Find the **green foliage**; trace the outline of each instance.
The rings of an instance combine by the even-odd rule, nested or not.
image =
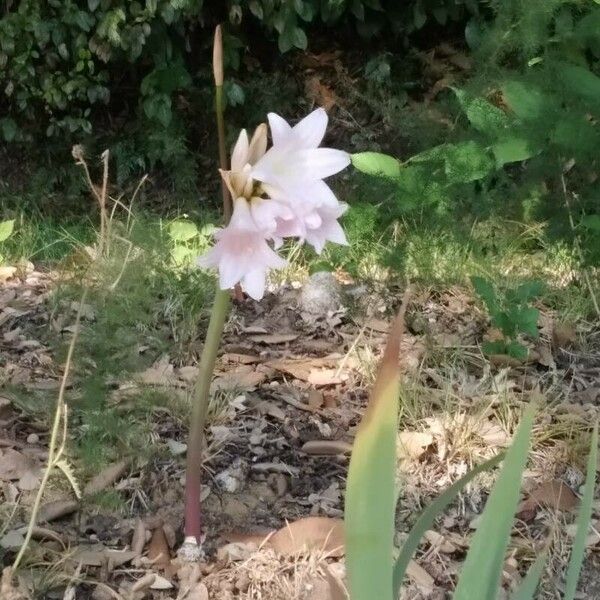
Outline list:
[[[13,233],[14,228],[15,220],[5,220],[0,222],[0,244],[1,244],[10,238]],[[0,255],[0,264],[4,263],[4,258],[1,252]]]
[[[539,310],[529,305],[531,301],[540,296],[544,288],[543,284],[537,281],[526,282],[513,289],[506,289],[500,294],[490,280],[474,276],[471,280],[475,290],[486,306],[490,315],[492,325],[498,328],[504,336],[502,340],[484,343],[484,351],[489,354],[506,354],[518,359],[523,359],[527,357],[527,349],[518,340],[519,335],[525,334],[533,338],[539,337],[537,326],[539,315]]]

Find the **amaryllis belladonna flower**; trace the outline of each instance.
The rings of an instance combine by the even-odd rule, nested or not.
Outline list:
[[[273,145],[267,151],[267,130],[264,124],[258,127],[250,140],[245,130],[240,133],[232,154],[230,171],[222,171],[221,175],[232,195],[234,208],[230,224],[215,234],[216,244],[207,254],[199,258],[199,266],[218,268],[221,289],[229,289],[239,282],[249,296],[259,300],[264,294],[266,275],[270,269],[283,267],[286,263],[269,245],[279,248],[284,238],[295,237],[312,245],[319,254],[328,241],[346,245],[346,237],[337,219],[347,210],[347,205],[340,203],[323,179],[343,170],[350,162],[350,155],[340,150],[318,147],[324,136],[328,120],[326,112],[321,108],[314,111],[293,127],[273,112],[268,115]]]

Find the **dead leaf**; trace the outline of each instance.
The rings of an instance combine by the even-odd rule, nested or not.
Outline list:
[[[406,570],[406,575],[419,587],[428,592],[432,591],[434,587],[434,579],[429,573],[414,560],[410,560]]]
[[[148,557],[155,567],[159,569],[165,570],[169,568],[171,564],[170,556],[170,552],[166,536],[162,525],[154,529],[148,548]]]
[[[134,379],[140,383],[148,385],[167,386],[179,385],[174,372],[174,368],[172,364],[170,364],[169,356],[163,356],[149,368],[144,371],[134,375]]]
[[[433,530],[429,530],[425,532],[424,536],[435,549],[440,552],[445,553],[452,553],[457,551],[456,546],[446,539],[446,537]]]
[[[187,450],[187,444],[170,438],[165,440],[166,445],[168,446],[169,450],[173,456],[177,456],[184,455]]]
[[[83,491],[84,495],[92,495],[102,491],[116,482],[126,471],[129,465],[129,460],[123,460],[110,465],[104,469],[89,482],[85,487]]]
[[[249,338],[252,341],[268,345],[271,344],[280,344],[287,343],[293,341],[299,337],[298,334],[261,334],[259,335],[250,335]]]
[[[172,583],[167,579],[159,575],[155,575],[154,580],[150,587],[151,589],[160,590],[172,589],[174,587]]]
[[[137,592],[141,592],[148,589],[154,582],[157,575],[153,573],[149,573],[137,581],[133,583],[129,591],[133,593]]]
[[[486,420],[481,422],[477,431],[476,434],[484,440],[490,447],[507,447],[510,443],[510,437],[504,429],[497,423]]]
[[[302,447],[302,451],[311,455],[328,455],[349,454],[352,450],[352,444],[349,443],[342,440],[309,440]]]
[[[561,323],[555,323],[552,330],[552,339],[554,347],[559,348],[568,348],[573,346],[577,340],[577,332],[574,324],[566,322]]]
[[[243,561],[251,557],[258,549],[264,538],[263,538],[257,543],[253,541],[245,542],[231,542],[219,548],[217,552],[217,559],[227,564],[232,562]]]
[[[322,407],[324,403],[324,397],[323,392],[315,389],[311,388],[308,393],[307,402],[308,406],[314,409],[318,409]]]
[[[251,391],[255,389],[267,379],[267,373],[260,371],[249,365],[241,365],[235,369],[227,372],[223,375],[215,378],[211,384],[211,392],[220,391],[225,391],[242,390]]]
[[[347,371],[343,370],[338,374],[338,359],[330,358],[291,358],[287,359],[280,359],[268,361],[265,365],[280,372],[288,374],[299,380],[304,381],[316,386],[324,386],[342,383],[348,379],[349,375]]]
[[[238,353],[224,353],[221,357],[221,362],[227,363],[238,364],[256,364],[261,362],[260,356]]]
[[[305,549],[313,549],[321,551],[332,557],[339,557],[344,555],[344,526],[342,520],[323,517],[306,517],[286,525],[272,535],[266,544],[277,552],[284,555],[294,555]]]
[[[77,564],[80,563],[85,566],[91,566],[100,567],[108,563],[114,566],[119,566],[129,562],[137,555],[132,551],[121,551],[109,549],[101,544],[96,544],[92,546],[81,546],[75,549],[75,551],[68,556],[68,560]]]
[[[146,541],[146,529],[144,524],[142,520],[138,518],[136,522],[135,528],[132,537],[131,545],[131,550],[139,556],[142,554]]]
[[[539,507],[546,507],[554,510],[567,511],[573,510],[579,502],[577,497],[569,487],[563,482],[559,480],[552,480],[540,484],[531,491],[526,499],[520,505],[516,516],[525,521],[531,520],[535,515]]]
[[[400,432],[397,439],[398,453],[401,460],[415,460],[421,457],[426,452],[427,448],[433,444],[434,438],[431,432],[416,432],[406,431],[404,432]]]
[[[16,587],[13,583],[13,571],[11,567],[5,567],[2,572],[2,576],[0,582],[0,597],[3,600],[28,600],[29,596],[23,589],[20,583]]]
[[[79,505],[77,501],[73,500],[58,500],[56,501],[48,502],[41,507],[39,514],[39,522],[50,522],[77,511]]]
[[[12,278],[17,272],[17,268],[13,266],[0,266],[0,282],[4,282]]]
[[[365,328],[382,333],[388,333],[390,326],[389,322],[384,320],[375,318],[370,318],[365,323]]]
[[[209,600],[209,594],[208,589],[203,582],[197,582],[194,587],[190,590],[185,598],[187,600]]]

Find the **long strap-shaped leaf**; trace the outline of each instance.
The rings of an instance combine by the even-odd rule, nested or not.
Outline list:
[[[431,528],[436,518],[453,502],[456,497],[466,486],[472,480],[479,474],[495,467],[505,457],[503,452],[474,468],[450,486],[426,507],[412,528],[401,549],[394,568],[394,598],[398,598],[400,587],[409,563],[426,531]]]
[[[570,560],[566,576],[565,591],[563,600],[573,600],[576,593],[576,589],[584,557],[587,534],[592,513],[592,508],[595,486],[598,455],[598,422],[594,427],[591,441],[590,452],[588,458],[586,478],[584,492],[580,508],[577,519],[577,528]]]
[[[392,600],[393,539],[394,533],[396,446],[399,394],[399,372],[398,363],[404,324],[405,299],[403,306],[391,329],[376,381],[366,410],[356,434],[349,468],[345,505],[346,563],[351,600]]]
[[[511,596],[511,600],[533,600],[537,588],[545,566],[547,557],[545,552],[539,556],[531,567],[518,588]]]
[[[496,600],[515,511],[518,503],[522,473],[526,464],[535,409],[532,404],[526,411],[509,450],[507,451],[505,461],[490,495],[462,569],[453,600]]]

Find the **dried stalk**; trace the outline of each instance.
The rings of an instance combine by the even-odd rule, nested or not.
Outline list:
[[[42,498],[52,470],[57,467],[57,463],[61,460],[64,450],[66,435],[66,428],[67,408],[64,398],[67,383],[72,363],[74,351],[79,332],[82,311],[87,295],[87,288],[85,288],[80,299],[73,334],[69,346],[64,370],[60,385],[48,451],[48,462],[41,481],[33,506],[24,541],[15,559],[12,567],[15,572],[22,560],[31,539],[37,520]],[[61,434],[61,422],[63,422],[62,435]]]

